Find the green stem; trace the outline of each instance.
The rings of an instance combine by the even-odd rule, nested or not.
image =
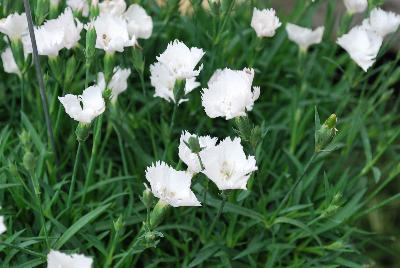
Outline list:
[[[74,190],[74,185],[75,187],[77,173],[78,167],[80,163],[81,152],[82,150],[82,146],[81,142],[78,142],[78,146],[75,159],[72,176],[70,188],[68,197],[67,206],[68,211],[71,207],[72,203],[72,198]]]
[[[274,218],[279,214],[283,207],[286,203],[298,185],[302,180],[307,172],[309,168],[314,161],[317,156],[318,156],[319,152],[314,152],[312,156],[306,165],[301,175],[297,178],[296,182],[295,182],[287,193],[275,212],[274,211],[274,216],[271,218]]]
[[[214,230],[215,226],[216,223],[219,219],[221,215],[226,202],[226,196],[224,192],[223,191],[221,192],[222,200],[216,216],[214,218],[209,228],[209,231],[206,237],[206,240],[210,240],[209,239]]]
[[[98,149],[101,138],[101,128],[103,119],[103,115],[100,115],[100,116],[96,122],[95,131],[93,141],[91,156],[85,180],[82,199],[81,204],[83,205],[85,201],[88,188],[90,185],[91,180],[93,176],[96,159],[98,153]]]

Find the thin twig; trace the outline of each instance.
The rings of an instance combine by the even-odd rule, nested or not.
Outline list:
[[[35,66],[36,73],[39,86],[42,105],[46,123],[48,137],[50,141],[56,163],[58,163],[58,159],[56,150],[55,143],[52,126],[49,113],[48,106],[47,98],[45,93],[45,89],[44,82],[40,65],[40,61],[37,48],[36,40],[34,32],[33,23],[29,1],[30,0],[24,0],[24,6],[27,19],[29,32],[32,45],[33,58]]]

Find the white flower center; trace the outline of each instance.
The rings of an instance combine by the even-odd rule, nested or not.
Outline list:
[[[165,186],[164,188],[161,189],[160,194],[164,199],[173,199],[175,197],[176,193],[168,190]]]
[[[108,46],[108,45],[110,41],[110,38],[106,35],[108,34],[104,34],[102,35],[103,43],[106,45],[104,46]]]
[[[220,171],[220,174],[223,179],[223,180],[228,181],[231,177],[233,173],[233,170],[229,164],[228,164],[225,160],[222,164]]]

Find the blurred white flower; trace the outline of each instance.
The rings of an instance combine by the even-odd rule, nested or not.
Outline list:
[[[211,118],[224,117],[228,120],[240,116],[245,116],[247,111],[251,111],[255,101],[259,98],[260,92],[260,87],[254,87],[252,92],[252,84],[254,76],[254,70],[246,68],[243,70],[232,70],[227,68],[222,70],[217,70],[210,79],[208,83],[208,88],[203,89],[202,96],[202,104],[207,115]]]
[[[127,82],[128,78],[131,73],[131,71],[129,68],[123,69],[119,67],[115,67],[114,69],[114,73],[108,85],[108,88],[111,89],[111,102],[114,103],[116,102],[118,95],[126,90],[128,86]],[[97,81],[98,85],[103,92],[106,88],[104,73],[100,72],[99,74],[98,72],[98,79]]]
[[[323,26],[319,27],[314,30],[307,28],[301,27],[297,25],[289,23],[288,23],[286,27],[287,34],[289,39],[299,45],[301,51],[307,51],[309,46],[320,43],[321,42],[324,31],[324,27]]]
[[[2,216],[0,216],[0,234],[4,233],[6,231],[6,227],[4,223],[4,217]]]
[[[127,21],[128,27],[128,31],[130,36],[135,36],[138,40],[139,38],[143,39],[147,39],[151,36],[153,28],[153,23],[152,19],[141,6],[136,4],[132,4],[124,14],[124,16]]]
[[[1,53],[1,57],[3,64],[4,71],[8,73],[12,73],[16,74],[20,76],[21,74],[21,73],[15,61],[14,57],[12,53],[11,48],[7,47],[5,51]]]
[[[83,91],[82,95],[77,96],[77,95],[68,94],[63,97],[58,97],[59,101],[61,102],[64,107],[66,112],[70,117],[79,122],[85,124],[89,124],[95,118],[101,114],[105,111],[105,102],[102,96],[102,91],[100,87],[95,85],[87,88]]]
[[[368,6],[368,0],[344,0],[344,4],[346,8],[348,13],[351,14],[364,12]]]
[[[258,37],[271,37],[275,35],[275,32],[277,28],[281,26],[281,23],[276,15],[275,10],[271,8],[272,9],[267,9],[259,10],[256,8],[253,9],[253,14],[251,22],[251,27],[255,30]]]
[[[150,66],[151,77],[151,83],[155,88],[155,96],[161,97],[168,101],[176,101],[174,97],[173,91],[176,80],[185,80],[185,94],[187,94],[200,85],[196,80],[196,78],[199,74],[202,68],[202,64],[197,70],[194,70],[205,53],[203,50],[195,47],[189,48],[182,42],[176,40],[170,43],[169,42],[167,49],[157,57],[158,62],[155,63]]]
[[[89,14],[89,5],[87,0],[67,0],[66,4],[69,7],[75,12],[81,13],[83,15],[81,16],[87,17]]]
[[[126,4],[125,0],[104,0],[98,4],[100,10],[100,14],[105,14],[118,15],[122,15],[124,12],[126,8]]]
[[[91,257],[87,257],[83,255],[77,254],[68,255],[58,251],[52,250],[48,253],[47,258],[47,268],[91,268],[92,266],[93,261]]]
[[[159,198],[162,201],[169,204],[174,207],[185,206],[201,206],[200,202],[199,202],[194,194],[190,188],[192,175],[190,173],[183,171],[177,171],[163,162],[157,162],[146,169],[146,178],[150,184],[151,190],[155,197]]]
[[[7,16],[9,17],[0,20],[0,32],[7,35],[11,40],[21,39],[23,35],[27,34],[28,32],[28,27],[27,18],[25,13],[20,14],[16,13],[11,14]]]
[[[130,40],[127,28],[127,24],[123,17],[105,13],[107,14],[101,14],[92,22],[84,27],[87,29],[92,26],[95,28],[97,36],[96,41],[96,48],[101,49],[109,53],[114,53],[115,51],[122,52],[124,51],[124,47],[133,46],[136,44],[136,38],[134,37]]]
[[[364,20],[362,25],[366,28],[374,31],[383,38],[388,34],[396,32],[400,24],[400,17],[399,15],[392,12],[387,12],[379,8],[374,8],[371,12],[369,18],[368,18]]]
[[[209,136],[199,136],[193,135],[186,131],[183,131],[180,138],[179,151],[179,156],[182,161],[188,166],[188,171],[192,173],[197,173],[201,172],[202,168],[201,167],[200,161],[197,155],[191,151],[187,144],[189,143],[189,138],[193,137],[197,137],[202,150],[215,146],[217,142],[217,138],[213,138]]]
[[[211,180],[215,183],[220,190],[237,189],[246,189],[246,185],[251,173],[257,170],[256,161],[254,156],[246,156],[242,147],[240,138],[235,138],[232,140],[228,137],[215,146],[203,150],[200,154],[202,160],[205,168],[202,172]]]
[[[72,9],[66,8],[64,12],[58,18],[51,20],[46,21],[42,26],[36,28],[35,32],[38,50],[39,55],[46,55],[52,57],[58,56],[60,50],[64,48],[69,49],[75,47],[80,39],[80,34],[83,27],[82,23],[78,20],[73,17]],[[30,40],[28,36],[26,42],[30,43]]]
[[[362,26],[357,26],[352,28],[348,33],[338,38],[337,42],[343,49],[347,51],[352,59],[365,71],[374,64],[380,48],[382,44],[382,37],[373,31],[369,30]]]

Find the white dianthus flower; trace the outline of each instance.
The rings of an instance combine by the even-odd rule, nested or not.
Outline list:
[[[42,26],[36,28],[35,32],[38,50],[39,55],[44,55],[54,57],[58,55],[60,50],[64,48],[69,49],[75,47],[80,39],[80,35],[83,25],[76,19],[73,16],[72,10],[70,8],[66,8],[64,12],[58,18],[46,21]],[[26,37],[26,42],[30,44],[30,40],[29,37]]]
[[[119,67],[115,67],[114,69],[114,73],[107,87],[111,90],[111,102],[114,103],[116,102],[118,95],[126,90],[128,86],[127,82],[128,78],[131,73],[131,71],[129,68],[123,69]],[[98,82],[97,80],[98,85],[102,91],[104,91],[106,86],[105,81],[104,75],[102,72],[98,73]]]
[[[48,253],[47,258],[47,268],[91,268],[93,262],[92,258],[84,256],[85,255],[76,254],[68,255],[58,251],[52,250]]]
[[[89,14],[89,5],[87,0],[67,0],[66,4],[69,7],[75,12],[81,13],[83,15],[81,16],[87,17]]]
[[[183,131],[180,138],[179,151],[179,156],[182,161],[188,166],[188,171],[192,173],[198,173],[202,170],[199,158],[198,158],[197,154],[193,153],[187,144],[189,143],[189,139],[192,137],[197,137],[199,142],[199,144],[202,150],[215,146],[217,142],[217,138],[213,138],[209,136],[202,136],[198,137],[195,135],[193,135],[186,131]]]
[[[0,216],[0,234],[4,233],[7,229],[4,223],[4,217],[2,216]]]
[[[195,47],[189,48],[182,42],[176,40],[173,42],[169,43],[167,49],[157,57],[158,62],[155,63],[150,66],[151,77],[151,83],[155,88],[155,96],[161,97],[169,101],[176,101],[174,97],[173,91],[176,80],[185,80],[185,94],[187,94],[200,85],[196,80],[196,78],[199,74],[202,68],[202,64],[196,71],[195,69],[204,54],[203,50]]]
[[[124,12],[126,8],[126,4],[125,0],[104,0],[98,4],[100,10],[100,14],[101,14],[122,15]]]
[[[217,145],[203,150],[200,154],[202,160],[205,168],[202,172],[211,180],[216,184],[219,190],[238,189],[246,189],[247,182],[252,172],[257,170],[256,161],[254,156],[246,156],[242,147],[240,138],[230,139],[232,138],[226,138]]]
[[[92,26],[95,28],[97,36],[96,41],[96,48],[101,49],[109,53],[112,53],[116,51],[120,52],[124,52],[124,47],[133,46],[136,44],[136,38],[134,37],[130,40],[127,28],[127,24],[123,17],[105,13],[107,14],[101,14],[92,22],[88,25],[86,25],[86,29],[88,29]]]
[[[399,15],[392,12],[387,12],[379,8],[374,8],[371,12],[369,18],[368,18],[364,20],[362,25],[366,28],[375,32],[383,38],[389,34],[392,33],[396,32],[400,24],[400,17]]]
[[[369,30],[362,26],[357,26],[352,28],[348,33],[338,38],[337,42],[343,49],[347,51],[351,58],[366,72],[374,63],[378,54],[380,48],[382,44],[382,37],[377,34],[373,31]]]
[[[79,122],[85,124],[89,124],[95,118],[101,114],[105,111],[105,102],[102,95],[102,89],[98,86],[91,86],[84,90],[82,94],[78,96],[76,95],[68,94],[63,97],[58,98],[64,107],[66,112],[70,117]]]
[[[7,16],[9,17],[0,20],[0,32],[7,35],[11,40],[21,39],[24,35],[28,33],[28,27],[27,18],[25,13],[20,14],[16,13],[11,14]]]
[[[366,0],[344,0],[344,4],[346,8],[348,13],[351,14],[364,12],[368,6],[368,1]]]
[[[258,37],[271,37],[275,35],[275,32],[277,28],[281,26],[281,22],[280,22],[278,17],[277,17],[274,9],[267,9],[259,10],[256,8],[254,8],[251,23],[251,27],[255,30]]]
[[[151,190],[154,196],[158,198],[162,201],[174,207],[187,206],[201,206],[200,202],[199,202],[194,194],[190,188],[192,176],[190,173],[183,171],[177,171],[163,162],[157,162],[146,169],[146,178],[150,184]]]
[[[224,117],[228,120],[237,117],[246,115],[246,111],[251,111],[255,101],[259,98],[260,92],[260,87],[252,87],[252,84],[254,76],[254,70],[245,68],[244,70],[232,70],[227,68],[225,69],[216,71],[208,83],[208,88],[203,89],[202,96],[202,104],[207,115],[211,118]]]
[[[289,23],[288,23],[286,27],[286,29],[288,36],[289,40],[293,41],[294,42],[299,46],[302,51],[307,51],[309,46],[320,43],[321,42],[324,31],[324,27],[323,26],[319,27],[314,30],[307,28],[301,27],[297,25]]]
[[[12,53],[11,48],[7,47],[5,51],[1,53],[1,57],[3,64],[4,71],[8,73],[12,73],[16,74],[20,76],[21,74],[21,73],[15,61],[14,57]]]
[[[151,36],[153,28],[153,23],[152,19],[141,6],[136,4],[131,4],[127,10],[124,14],[124,16],[127,21],[128,27],[128,31],[130,36],[134,36],[138,39],[147,39]]]

